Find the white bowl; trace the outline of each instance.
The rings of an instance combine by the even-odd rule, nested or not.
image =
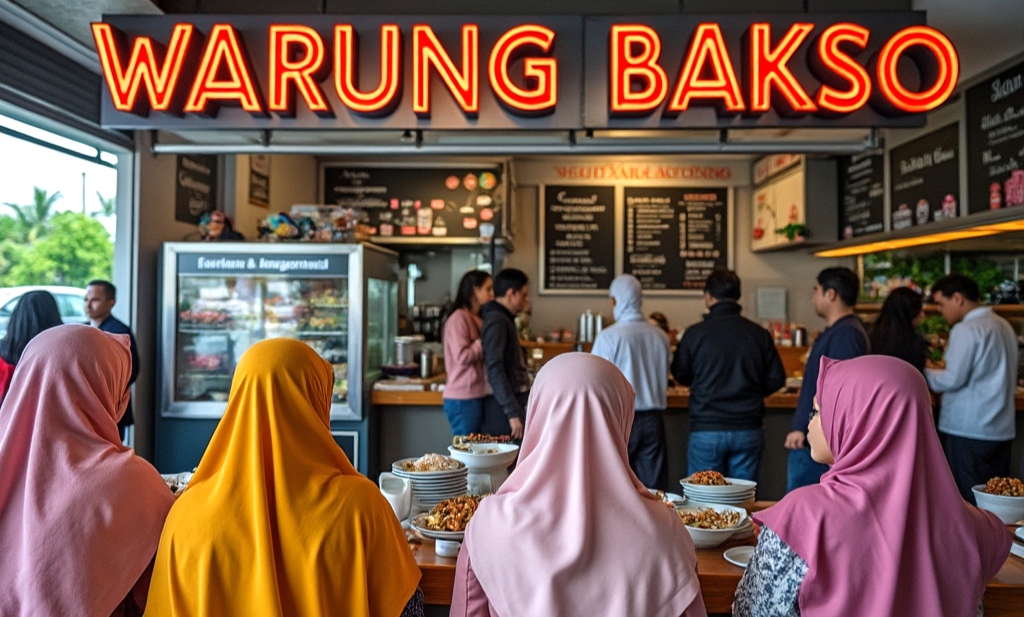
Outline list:
[[[451,458],[461,462],[472,472],[485,472],[490,470],[507,468],[516,458],[518,454],[519,446],[515,444],[503,443],[479,443],[477,444],[468,444],[469,452],[457,449],[453,446],[448,447]]]
[[[1005,496],[986,493],[984,484],[979,484],[972,487],[978,507],[989,511],[997,515],[1004,524],[1011,524],[1024,519],[1024,497]]]
[[[740,520],[735,526],[725,529],[707,529],[685,526],[693,541],[695,548],[699,549],[716,547],[722,544],[739,532],[743,530],[747,517],[747,510],[729,505],[691,502],[675,508],[677,512],[695,511],[707,508],[711,508],[720,513],[731,511],[740,513]]]

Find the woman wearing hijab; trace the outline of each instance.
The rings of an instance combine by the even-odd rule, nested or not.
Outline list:
[[[523,444],[516,469],[496,494],[483,500],[468,527],[458,560],[451,617],[486,617],[608,615],[656,617],[701,617],[706,615],[697,577],[695,552],[691,538],[677,515],[649,492],[630,471],[626,444],[632,423],[634,392],[621,372],[605,360],[586,353],[567,353],[552,359],[539,373],[531,391]]]
[[[408,604],[422,613],[422,595],[417,589],[420,573],[397,518],[375,485],[357,473],[330,433],[329,414],[334,379],[332,367],[304,343],[285,339],[271,339],[255,344],[243,355],[235,371],[228,406],[193,477],[167,518],[157,555],[146,613],[147,617],[253,615],[264,617],[333,616],[399,617]]]
[[[870,348],[873,354],[892,356],[906,361],[923,373],[929,351],[928,343],[916,330],[917,325],[924,319],[922,295],[909,287],[899,287],[891,291],[884,302],[878,317],[873,324],[870,335]]]
[[[455,435],[467,435],[481,432],[484,412],[484,399],[492,393],[485,374],[481,336],[482,320],[480,316],[480,307],[494,299],[493,283],[490,274],[477,270],[472,270],[463,274],[456,296],[453,310],[445,321],[443,328],[444,355],[447,380],[443,395],[444,411]]]
[[[841,362],[823,358],[817,385],[818,412],[811,419],[808,436],[814,460],[831,466],[818,484],[793,491],[775,506],[753,516],[763,526],[756,550],[737,589],[733,615],[740,617],[799,615],[806,617],[845,615],[884,616],[925,615],[932,617],[972,617],[978,613],[985,587],[1008,557],[1011,538],[997,517],[963,502],[945,459],[932,421],[930,397],[923,376],[907,363],[891,357],[867,356]]]
[[[98,616],[138,614],[145,603],[148,572],[173,495],[154,467],[121,444],[116,424],[127,406],[131,361],[128,336],[108,334],[83,325],[64,325],[42,332],[25,348],[9,393],[0,410],[0,614],[9,617],[36,615],[77,615]]]
[[[42,331],[63,324],[55,298],[47,291],[31,291],[23,295],[12,312],[4,338],[0,340],[0,404],[2,402],[10,385],[14,370],[28,342]]]

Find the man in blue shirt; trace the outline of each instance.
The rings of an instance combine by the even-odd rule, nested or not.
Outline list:
[[[812,303],[816,314],[826,320],[827,325],[812,346],[805,369],[797,407],[791,428],[785,439],[785,447],[790,450],[788,463],[787,492],[803,486],[817,483],[828,467],[812,460],[806,438],[822,357],[838,360],[846,360],[869,353],[869,340],[862,324],[853,312],[859,292],[860,283],[859,278],[852,270],[844,267],[825,268],[818,274],[812,297]]]
[[[944,369],[926,368],[925,373],[930,389],[943,394],[938,424],[939,438],[963,499],[975,504],[972,485],[985,483],[992,477],[1010,476],[1011,447],[1015,434],[1015,392],[1017,375],[1018,347],[1016,334],[1010,324],[987,307],[979,305],[979,286],[967,276],[953,273],[941,278],[932,285],[933,299],[947,323],[952,326],[946,348]]]
[[[666,407],[670,349],[667,335],[658,327],[646,321],[642,312],[642,289],[638,280],[630,275],[620,275],[613,280],[609,290],[616,323],[600,332],[593,345],[592,353],[613,363],[624,375],[635,390],[635,414],[628,442],[628,455],[631,468],[645,486],[667,491],[667,449],[663,415]]]
[[[128,335],[130,340],[131,370],[129,386],[135,383],[139,370],[139,357],[135,338],[130,328],[111,314],[113,308],[116,303],[116,288],[111,282],[104,280],[94,280],[89,282],[86,289],[85,304],[85,311],[92,326],[109,333]],[[127,409],[118,424],[119,433],[123,443],[127,434],[127,428],[135,423],[131,399],[129,398]]]

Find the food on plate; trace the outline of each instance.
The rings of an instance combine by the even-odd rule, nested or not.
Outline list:
[[[689,484],[711,486],[723,486],[729,485],[720,472],[708,470],[706,471],[702,471],[692,474],[688,480]]]
[[[702,508],[695,510],[677,511],[677,514],[682,522],[688,526],[703,529],[728,529],[736,526],[740,521],[741,516],[737,511],[731,511],[719,512],[711,508]]]
[[[442,471],[458,469],[461,465],[458,461],[442,455],[436,454],[426,454],[415,461],[407,461],[402,464],[403,471],[414,472],[427,472]]]
[[[993,477],[986,483],[984,492],[991,494],[997,495],[1017,497],[1024,497],[1024,483],[1019,479],[1011,477]]]
[[[222,357],[218,354],[193,354],[189,356],[189,365],[195,369],[211,371],[220,368],[222,361]]]
[[[180,312],[179,317],[182,324],[210,326],[218,326],[223,325],[230,319],[230,315],[226,311],[203,310],[186,310]]]
[[[440,501],[423,520],[426,528],[437,531],[456,532],[465,531],[466,527],[484,496],[472,495],[465,495]]]
[[[657,490],[653,492],[657,498],[663,503],[670,507],[674,507],[674,503],[668,496],[666,492],[661,490]]]
[[[457,435],[453,437],[452,446],[457,450],[468,452],[473,452],[479,454],[484,454],[499,453],[499,448],[488,449],[485,451],[471,449],[470,445],[474,444],[495,443],[509,443],[512,438],[508,435],[495,436],[484,434],[477,434],[473,433],[468,435]]]

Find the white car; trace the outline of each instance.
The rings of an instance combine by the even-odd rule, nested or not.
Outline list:
[[[88,323],[88,318],[85,312],[84,300],[86,289],[63,286],[19,286],[17,287],[0,288],[0,339],[6,334],[7,324],[15,307],[23,295],[29,292],[38,290],[50,292],[56,300],[61,317],[64,323]]]

